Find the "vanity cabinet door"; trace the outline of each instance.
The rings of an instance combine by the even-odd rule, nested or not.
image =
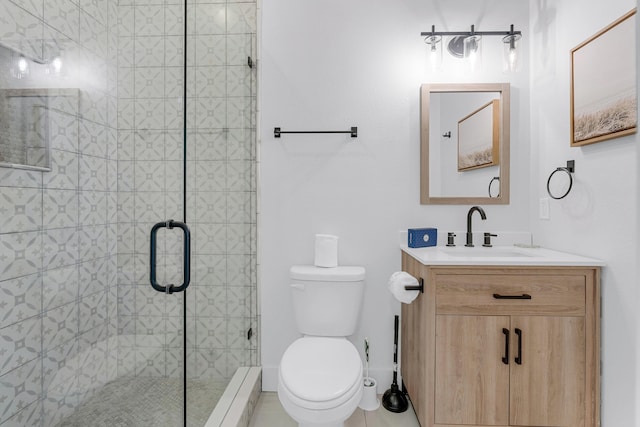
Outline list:
[[[435,423],[450,425],[464,424],[469,425],[509,425],[509,359],[503,360],[507,352],[505,346],[508,342],[509,316],[479,316],[437,315],[436,320],[435,410]]]
[[[519,426],[582,426],[585,422],[585,403],[586,399],[585,378],[586,369],[585,324],[585,317],[512,316],[512,331],[520,330],[520,335],[512,338],[511,378],[510,425]],[[518,360],[513,359],[520,356]]]

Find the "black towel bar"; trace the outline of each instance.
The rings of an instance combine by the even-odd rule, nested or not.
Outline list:
[[[357,137],[358,127],[351,127],[350,130],[344,131],[284,131],[279,127],[274,127],[274,138],[280,138],[282,134],[291,134],[295,133],[300,134],[321,134],[319,133],[326,134],[350,134],[353,139]]]

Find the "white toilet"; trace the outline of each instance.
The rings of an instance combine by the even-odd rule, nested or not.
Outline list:
[[[361,358],[356,348],[346,337],[354,333],[360,314],[364,285],[365,271],[364,267],[342,266],[330,268],[311,266],[292,266],[290,272],[292,297],[297,328],[304,336],[293,342],[284,353],[280,364],[278,384],[278,396],[286,412],[303,427],[342,427],[358,406],[363,392],[363,370]]]

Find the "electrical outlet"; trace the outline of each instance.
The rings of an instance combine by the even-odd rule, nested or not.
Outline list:
[[[542,197],[539,201],[539,218],[545,220],[550,220],[550,199],[547,197]]]

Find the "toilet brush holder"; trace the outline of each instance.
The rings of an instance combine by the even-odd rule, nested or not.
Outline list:
[[[377,409],[380,405],[380,401],[377,397],[377,383],[375,379],[370,377],[363,377],[363,392],[359,407],[360,408],[366,411],[373,411]]]

